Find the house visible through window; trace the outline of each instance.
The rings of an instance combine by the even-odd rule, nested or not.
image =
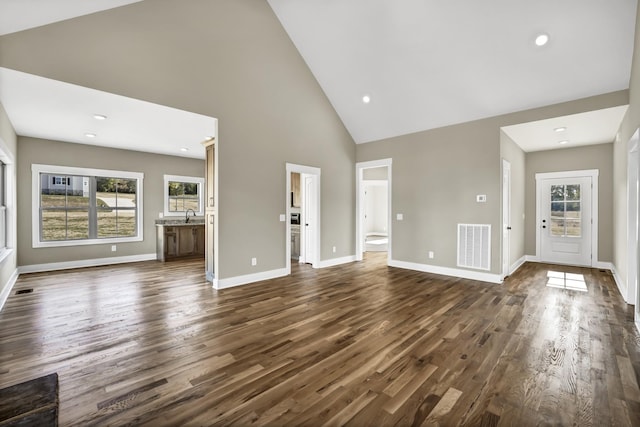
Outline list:
[[[34,247],[45,246],[57,246],[73,244],[104,243],[108,241],[135,241],[142,240],[141,214],[141,204],[142,174],[137,173],[96,170],[38,165],[33,165],[32,172],[34,176],[34,192],[38,197],[34,207],[34,225]],[[70,172],[62,176],[61,171]]]

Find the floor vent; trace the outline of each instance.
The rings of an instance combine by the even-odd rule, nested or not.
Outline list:
[[[33,291],[33,289],[24,289],[16,291],[16,295],[32,293]]]
[[[490,260],[491,248],[491,224],[458,224],[458,266],[463,267],[486,270],[490,270],[491,264]]]

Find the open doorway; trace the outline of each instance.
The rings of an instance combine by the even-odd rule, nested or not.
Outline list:
[[[362,260],[365,252],[387,252],[387,259],[391,261],[391,158],[377,161],[356,163],[357,214],[356,223],[356,260]]]
[[[286,168],[286,198],[287,202],[285,218],[286,222],[286,269],[290,275],[292,262],[311,264],[314,268],[318,267],[320,256],[320,169],[312,167],[287,163]]]

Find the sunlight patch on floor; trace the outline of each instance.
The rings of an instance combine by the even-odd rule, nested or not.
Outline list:
[[[551,287],[576,291],[583,292],[588,292],[588,291],[584,277],[584,275],[580,274],[576,274],[563,272],[553,271],[548,271],[547,275],[548,279],[546,286]]]

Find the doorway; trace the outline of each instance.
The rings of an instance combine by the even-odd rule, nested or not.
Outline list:
[[[536,235],[537,245],[537,257],[544,262],[581,266],[592,266],[597,259],[597,186],[598,170],[550,173],[536,173],[537,201],[537,231]]]
[[[311,264],[313,268],[318,268],[320,256],[320,180],[321,172],[320,168],[286,163],[286,198],[285,220],[286,224],[285,243],[286,269],[290,275],[292,258],[297,262]]]
[[[627,294],[624,299],[631,304],[635,304],[634,313],[634,318],[636,326],[640,329],[640,293],[638,293],[639,262],[638,261],[639,250],[638,246],[639,242],[639,203],[640,199],[639,190],[640,161],[639,138],[640,129],[636,131],[628,143],[627,196],[628,213],[627,218]]]
[[[369,251],[387,252],[387,263],[392,259],[392,239],[391,216],[392,194],[392,159],[383,159],[375,161],[356,163],[356,260],[362,261],[364,252]]]

